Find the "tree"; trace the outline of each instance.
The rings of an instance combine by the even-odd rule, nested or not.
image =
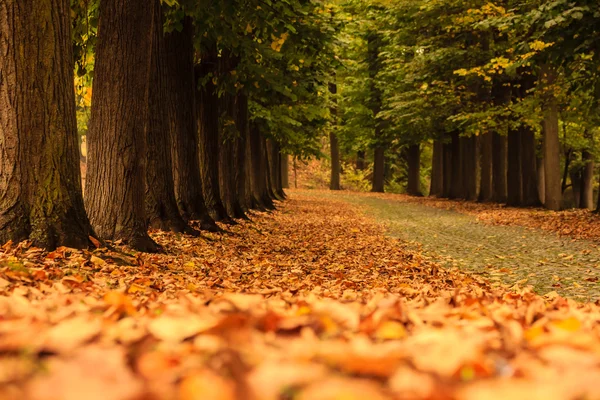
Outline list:
[[[0,4],[0,100],[0,223],[0,242],[31,239],[34,245],[50,249],[62,246],[85,248],[90,244],[90,237],[93,233],[84,209],[79,164],[74,92],[73,59],[69,2],[65,0],[9,0]]]
[[[113,240],[122,240],[136,249],[143,251],[156,251],[160,248],[147,234],[147,218],[145,210],[145,159],[146,151],[145,130],[148,119],[148,94],[152,37],[153,11],[148,9],[146,0],[103,0],[100,6],[99,25],[91,118],[88,136],[88,169],[85,204],[92,225],[101,238]]]

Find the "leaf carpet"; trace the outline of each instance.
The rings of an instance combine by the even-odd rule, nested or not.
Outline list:
[[[363,216],[359,208],[340,201],[294,193],[274,214],[255,214],[252,221],[229,228],[230,233],[194,238],[156,232],[153,237],[166,248],[166,255],[135,254],[124,248],[77,251],[63,248],[49,254],[24,243],[5,245],[0,252],[0,399],[257,399],[555,399],[600,398],[600,308],[594,304],[581,304],[556,296],[539,297],[528,288],[518,292],[494,288],[480,278],[437,266],[399,241],[385,237],[381,227]]]

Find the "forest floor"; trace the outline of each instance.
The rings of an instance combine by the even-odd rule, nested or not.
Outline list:
[[[456,266],[490,280],[510,285],[532,285],[537,293],[544,294],[553,291],[580,301],[596,301],[600,299],[600,217],[588,211],[574,210],[556,213],[540,209],[518,209],[489,204],[479,204],[471,202],[409,197],[404,195],[341,193],[323,191],[318,194],[360,205],[364,212],[384,224],[388,233],[410,244],[414,251],[421,251],[433,261],[443,266]]]
[[[0,247],[0,399],[64,400],[77,399],[155,400],[162,399],[246,400],[423,399],[437,400],[514,399],[600,399],[600,306],[565,298],[552,291],[541,297],[523,283],[511,288],[468,271],[466,265],[440,267],[442,249],[453,247],[449,242],[431,254],[413,241],[427,237],[397,210],[406,204],[379,204],[373,196],[294,191],[276,212],[252,214],[253,221],[227,228],[228,234],[208,234],[199,238],[157,232],[152,235],[167,251],[158,255],[134,253],[125,248],[78,251],[64,248],[48,253],[21,243]],[[393,213],[390,233],[415,232],[412,243],[387,236],[383,225],[365,214],[371,214],[382,221]],[[439,221],[458,220],[455,224],[479,230],[478,223],[453,212]],[[439,230],[444,226],[433,217],[439,210],[421,209],[421,214]],[[578,252],[568,246],[563,254]],[[545,244],[559,245],[544,237]]]

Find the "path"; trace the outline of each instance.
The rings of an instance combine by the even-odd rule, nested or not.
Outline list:
[[[473,216],[405,201],[377,198],[376,195],[322,192],[314,192],[327,197],[334,197],[362,206],[365,213],[385,224],[390,234],[411,243],[415,248],[420,248],[435,261],[443,265],[454,265],[479,274],[490,280],[507,284],[533,285],[537,293],[544,294],[554,291],[581,301],[597,301],[600,297],[600,251],[597,244],[586,240],[573,240],[540,230],[516,226],[495,226],[480,222]]]

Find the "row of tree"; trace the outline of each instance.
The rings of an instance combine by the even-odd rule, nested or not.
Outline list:
[[[365,153],[373,161],[372,191],[383,191],[386,182],[402,178],[408,193],[419,196],[423,193],[422,171],[430,176],[430,194],[438,197],[498,202],[516,206],[544,205],[553,211],[565,206],[563,195],[571,188],[571,206],[593,208],[595,166],[598,143],[593,139],[600,124],[600,4],[591,0],[525,0],[359,1],[349,0],[340,4],[339,16],[344,25],[339,36],[342,46],[336,48],[343,62],[337,73],[339,120],[333,151],[341,145],[342,160],[357,160],[357,167],[364,168]],[[399,166],[403,173],[393,175],[394,168]],[[421,165],[422,153],[430,164]]]
[[[147,233],[149,228],[196,234],[189,222],[198,220],[200,229],[218,231],[215,221],[234,223],[235,218],[246,218],[247,210],[274,208],[273,199],[283,199],[288,153],[301,156],[317,153],[317,138],[328,117],[326,93],[332,56],[333,31],[329,29],[328,9],[317,1],[298,0],[281,2],[262,1],[60,0],[10,0],[0,3],[0,242],[31,239],[35,245],[51,249],[62,245],[79,248],[89,246],[95,239],[121,241],[139,250],[155,251],[160,249]],[[79,161],[76,108],[91,97],[91,110],[87,136],[87,173],[83,197]]]

